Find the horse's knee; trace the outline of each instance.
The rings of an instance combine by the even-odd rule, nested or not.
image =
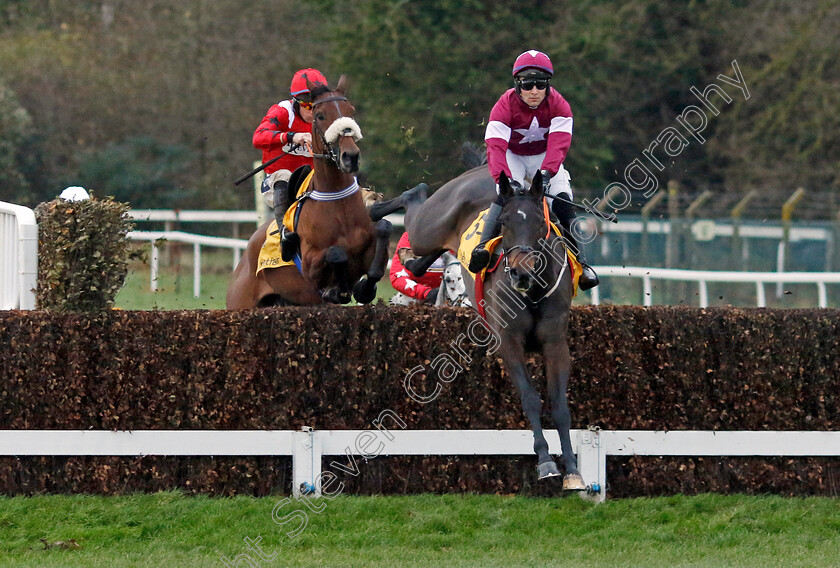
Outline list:
[[[327,249],[324,257],[327,264],[333,265],[346,263],[348,261],[348,257],[346,251],[340,247],[336,246],[332,246]]]

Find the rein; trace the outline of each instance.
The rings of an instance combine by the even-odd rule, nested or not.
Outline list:
[[[509,255],[517,251],[521,254],[530,254],[536,252],[535,248],[525,245],[516,245],[507,250],[503,250],[502,256],[504,260],[504,273],[508,276],[509,284],[515,289],[513,276],[511,276],[511,267],[509,261]],[[564,259],[560,270],[551,288],[537,300],[533,300],[529,295],[530,291],[521,295],[525,297],[533,305],[537,305],[543,300],[551,296],[557,289],[569,264],[567,254],[564,255]],[[548,209],[547,200],[543,199],[543,205],[544,219],[546,220],[547,230],[543,243],[550,246],[549,241],[552,232],[550,219]],[[541,257],[554,258],[553,255],[540,251]],[[565,245],[563,251],[565,252]]]

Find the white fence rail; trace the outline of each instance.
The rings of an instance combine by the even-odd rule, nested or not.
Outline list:
[[[600,277],[640,278],[643,285],[643,305],[648,306],[653,304],[652,280],[687,281],[697,282],[700,307],[708,307],[708,282],[753,283],[756,288],[756,306],[766,307],[765,283],[783,284],[804,283],[815,284],[818,292],[818,303],[821,308],[827,307],[827,293],[826,284],[840,283],[840,273],[810,272],[736,272],[685,270],[637,267],[600,266],[595,268]],[[600,305],[600,294],[597,287],[591,290],[593,305]]]
[[[36,301],[38,254],[38,228],[33,210],[25,207],[0,201],[0,309],[34,309]]]
[[[302,488],[312,487],[316,496],[320,494],[322,456],[343,456],[338,461],[347,471],[365,467],[363,462],[350,461],[350,455],[371,459],[380,456],[425,455],[444,456],[477,455],[533,455],[533,436],[530,430],[386,430],[344,430],[318,431],[304,427],[302,431],[242,431],[184,430],[116,431],[64,430],[0,430],[0,455],[11,456],[69,455],[76,456],[130,456],[153,455],[188,456],[291,456],[293,461],[293,493],[300,497]],[[591,428],[571,431],[573,450],[578,458],[578,466],[594,500],[603,501],[606,497],[606,456],[796,456],[823,457],[840,456],[840,431],[607,431]],[[545,431],[551,454],[560,455],[560,443],[556,431]]]
[[[165,210],[137,209],[129,211],[129,215],[137,221],[162,222],[166,223],[181,222],[214,222],[223,223],[258,222],[257,211],[241,210],[226,211],[198,210]],[[639,234],[645,231],[651,234],[670,234],[672,223],[668,220],[651,220],[646,223],[635,216],[622,216],[619,223],[615,224],[604,222],[598,222],[598,232],[603,233],[616,233]],[[781,223],[775,224],[764,223],[760,225],[743,222],[738,224],[737,232],[741,238],[783,239],[785,229]],[[802,227],[792,226],[789,230],[790,241],[810,240],[827,241],[832,239],[831,230],[823,227]],[[735,225],[729,220],[702,220],[694,222],[703,226],[706,240],[717,237],[732,237],[735,232]],[[387,217],[395,225],[403,226],[403,215],[395,214]],[[592,217],[593,223],[598,221]]]
[[[176,231],[132,231],[127,234],[129,239],[150,241],[152,246],[150,265],[151,280],[150,285],[152,291],[157,290],[157,282],[159,270],[159,247],[157,241],[162,240],[193,244],[193,293],[196,298],[200,297],[201,285],[201,246],[207,246],[221,248],[229,248],[233,250],[233,268],[238,264],[242,252],[247,246],[248,240],[230,238],[206,236]]]

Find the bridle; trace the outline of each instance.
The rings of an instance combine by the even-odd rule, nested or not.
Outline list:
[[[333,95],[324,99],[316,101],[312,103],[313,119],[313,129],[319,137],[323,146],[326,150],[325,154],[312,153],[313,158],[325,159],[333,163],[334,166],[340,169],[339,162],[338,138],[333,145],[327,141],[325,133],[319,125],[314,116],[314,111],[316,106],[329,102],[336,102],[336,108],[339,114],[339,119],[344,116],[341,112],[338,102],[343,101],[348,101],[347,97],[340,95]]]
[[[511,273],[513,268],[509,259],[515,252],[517,257],[521,255],[528,255],[538,252],[534,247],[527,245],[515,245],[507,249],[503,250],[504,272],[507,276],[511,288],[518,291],[516,287],[515,277]],[[553,285],[536,300],[530,295],[534,287],[532,285],[526,292],[518,292],[523,296],[533,305],[536,305],[553,294],[557,289],[569,264],[565,253],[562,265]],[[545,238],[541,241],[546,244],[541,246],[542,249],[546,245],[550,246],[550,240],[552,232],[550,221],[546,220],[549,225]],[[543,251],[538,251],[541,257],[553,258],[551,255]]]

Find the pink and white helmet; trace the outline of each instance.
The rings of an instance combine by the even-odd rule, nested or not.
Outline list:
[[[536,74],[545,74],[549,77],[553,76],[553,66],[550,59],[545,53],[535,50],[528,50],[519,55],[514,62],[512,73],[515,77],[525,70],[532,69],[536,71]]]

